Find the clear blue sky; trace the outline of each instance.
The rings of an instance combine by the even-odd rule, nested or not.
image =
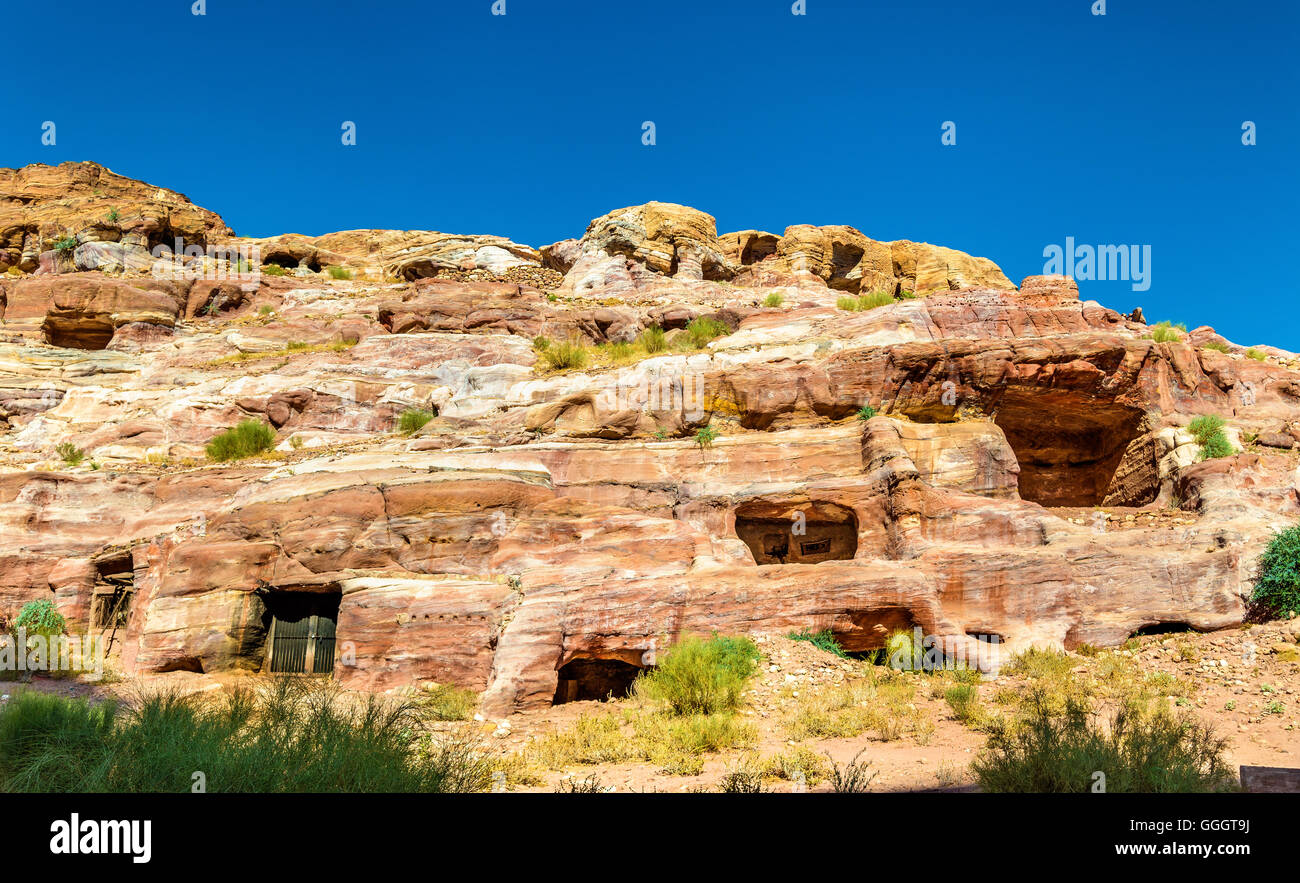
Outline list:
[[[993,258],[1014,281],[1043,269],[1045,247],[1066,242],[1152,246],[1151,290],[1135,293],[1128,282],[1081,282],[1084,295],[1121,310],[1143,305],[1148,318],[1212,325],[1234,340],[1300,349],[1297,196],[1300,10],[1293,0],[1108,0],[1106,17],[1091,15],[1092,0],[807,0],[807,16],[792,16],[790,0],[507,0],[506,16],[490,15],[491,0],[207,0],[207,16],[193,16],[189,0],[5,4],[6,113],[0,128],[0,166],[85,159],[184,193],[247,235],[378,227],[502,234],[534,246],[581,234],[588,220],[614,208],[654,200],[686,203],[716,215],[720,231],[759,228],[779,232],[792,223],[849,224],[878,239],[921,239]],[[39,143],[44,120],[57,123],[57,147]],[[359,127],[356,147],[339,143],[345,119]],[[957,146],[941,145],[941,123],[957,123]],[[1240,143],[1245,119],[1259,127],[1256,147]],[[657,123],[657,146],[640,143],[644,120]]]

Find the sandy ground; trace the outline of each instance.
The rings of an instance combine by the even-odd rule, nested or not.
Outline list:
[[[975,783],[968,767],[985,742],[986,734],[957,720],[930,675],[903,673],[916,686],[912,704],[933,728],[888,742],[870,734],[841,739],[790,740],[782,722],[804,697],[862,677],[867,663],[826,653],[806,643],[778,637],[758,640],[763,656],[760,673],[751,683],[741,715],[758,729],[758,742],[751,749],[706,756],[701,775],[669,775],[648,763],[609,764],[540,771],[541,781],[516,790],[552,791],[568,779],[581,780],[594,775],[605,790],[673,792],[715,790],[720,779],[748,759],[767,757],[800,745],[841,765],[855,758],[869,760],[875,775],[870,787],[873,791],[970,790]],[[1231,765],[1300,767],[1300,649],[1295,642],[1300,620],[1204,633],[1185,633],[1145,636],[1099,656],[1071,654],[1075,672],[1085,676],[1110,652],[1131,658],[1143,673],[1165,672],[1191,684],[1188,697],[1165,699],[1176,709],[1195,714],[1228,741],[1227,759]],[[576,702],[512,716],[507,722],[483,721],[439,725],[467,727],[480,733],[488,745],[501,754],[527,753],[531,740],[571,727],[580,715],[618,710],[623,701]],[[30,684],[0,683],[0,694],[28,688],[80,696],[129,699],[160,686],[188,691],[218,691],[257,680],[248,676],[215,676],[180,672],[97,684],[71,679],[35,678]],[[995,710],[1008,689],[1022,692],[1030,685],[1025,679],[1006,676],[985,679],[978,687],[981,704]],[[766,783],[771,791],[792,791],[800,786],[777,778]],[[825,781],[807,790],[830,790]]]

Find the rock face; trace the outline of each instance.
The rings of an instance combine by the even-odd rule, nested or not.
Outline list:
[[[430,679],[477,689],[490,716],[597,692],[613,668],[642,667],[683,634],[708,631],[766,633],[830,629],[848,651],[879,648],[892,630],[917,627],[955,651],[994,636],[1003,652],[1038,646],[1114,645],[1144,627],[1221,628],[1241,621],[1256,559],[1271,531],[1300,515],[1293,447],[1300,445],[1300,374],[1294,355],[1275,349],[1259,362],[1206,328],[1157,344],[1142,323],[1084,299],[1067,277],[1029,277],[1016,289],[991,262],[930,245],[874,241],[849,226],[717,234],[710,215],[658,202],[598,217],[582,237],[535,249],[497,237],[375,230],[257,240],[262,264],[279,263],[289,275],[158,279],[129,268],[74,273],[75,256],[0,282],[0,615],[51,597],[78,630],[102,631],[104,597],[129,582],[128,618],[114,636],[125,671],[269,671],[297,610],[336,624],[336,643],[312,656],[344,684],[383,691]],[[230,465],[207,462],[203,446],[221,431],[252,417],[275,431],[274,452]],[[44,205],[84,199],[79,167],[7,171],[9,206],[57,171],[64,183],[36,194]],[[1201,413],[1223,416],[1234,455],[1204,462],[1186,424]],[[190,206],[186,234],[223,247],[236,242],[213,215]],[[895,292],[895,302],[854,313],[835,308],[843,293]],[[586,364],[550,368],[539,353],[564,341],[585,348]],[[685,328],[697,317],[714,318],[722,334],[693,344]],[[653,327],[666,331],[664,347],[649,353],[637,342]],[[428,422],[399,433],[400,414],[423,409]],[[65,443],[85,452],[79,465],[57,452]],[[156,190],[132,181],[122,193]]]

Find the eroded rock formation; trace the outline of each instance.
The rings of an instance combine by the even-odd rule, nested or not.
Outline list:
[[[1081,298],[1071,279],[1032,277],[1016,289],[991,262],[928,244],[876,242],[850,227],[789,227],[782,236],[754,231],[719,236],[708,214],[657,202],[596,218],[583,236],[535,249],[499,237],[375,231],[257,240],[262,262],[291,269],[290,275],[159,279],[123,260],[90,273],[38,258],[53,206],[74,207],[57,224],[98,224],[97,182],[110,184],[121,215],[143,214],[157,188],[78,166],[0,171],[5,210],[0,251],[15,271],[0,282],[0,613],[49,596],[79,629],[96,629],[109,575],[130,575],[129,619],[116,636],[126,671],[268,671],[276,624],[294,602],[337,625],[337,644],[324,664],[344,683],[378,690],[434,679],[482,690],[489,715],[616,688],[682,633],[831,630],[849,651],[879,648],[892,630],[915,627],[958,644],[996,635],[1003,648],[1118,644],[1137,629],[1171,623],[1212,630],[1241,621],[1256,557],[1270,531],[1299,515],[1293,447],[1300,441],[1300,377],[1293,355],[1276,349],[1260,362],[1205,327],[1168,344],[1152,341],[1143,323]],[[252,416],[276,431],[273,454],[229,465],[207,462],[203,446],[222,430]],[[215,215],[171,198],[166,230],[219,245],[238,243]],[[1201,413],[1223,416],[1235,455],[1204,462],[1186,424]],[[536,338],[586,345],[590,360],[583,368],[546,369]],[[858,313],[835,308],[844,291],[896,293],[894,303]],[[618,350],[655,326],[667,332],[662,351]],[[726,332],[696,347],[685,328],[704,315]],[[432,417],[409,436],[394,430],[407,408]],[[59,459],[61,443],[85,452],[78,466]],[[319,272],[331,265],[351,268],[352,280]]]

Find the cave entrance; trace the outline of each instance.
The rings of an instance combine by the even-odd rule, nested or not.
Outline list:
[[[268,592],[264,597],[265,617],[270,618],[265,658],[270,672],[331,675],[334,668],[338,612],[342,593],[286,592]]]
[[[911,636],[916,625],[915,618],[907,608],[896,606],[883,606],[878,608],[853,610],[832,625],[831,631],[838,644],[848,654],[870,654],[885,648],[891,635],[901,631]]]
[[[1129,637],[1136,637],[1187,633],[1196,631],[1193,627],[1184,622],[1168,621],[1170,622],[1159,622],[1144,626],[1132,632]]]
[[[1019,463],[1019,497],[1049,507],[1087,507],[1102,504],[1129,445],[1138,437],[1143,416],[1140,410],[1070,390],[1009,388],[998,404],[994,422],[1001,428]]]
[[[817,563],[829,560],[852,560],[857,552],[858,524],[855,513],[850,508],[827,502],[797,502],[778,501],[745,503],[735,510],[735,533],[748,546],[757,564]]]
[[[101,635],[107,634],[106,652],[111,652],[118,628],[125,628],[128,622],[135,590],[133,562],[129,551],[101,558],[95,562],[96,578],[92,591],[89,619],[89,630],[99,629]]]
[[[642,665],[615,658],[576,658],[559,668],[558,674],[559,678],[553,704],[560,704],[577,701],[603,701],[610,698],[627,698],[634,682],[643,669]]]
[[[312,272],[320,272],[321,266],[317,260],[310,258],[303,261],[288,252],[272,252],[263,257],[263,266],[274,264],[286,270],[291,270],[304,266]]]

